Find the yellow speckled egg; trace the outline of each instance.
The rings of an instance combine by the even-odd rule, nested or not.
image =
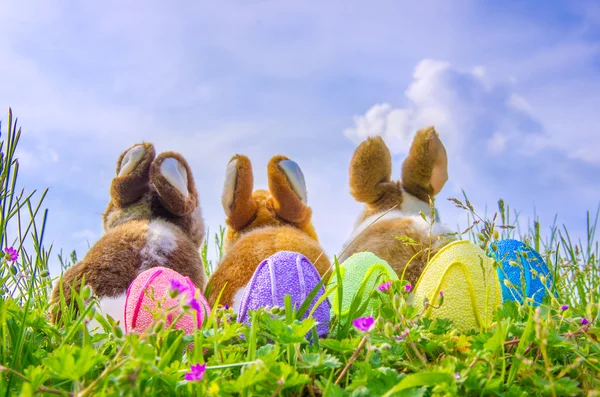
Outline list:
[[[492,261],[481,248],[469,241],[463,240],[450,243],[441,249],[430,261],[421,275],[415,287],[414,304],[418,310],[423,311],[425,296],[429,299],[430,304],[424,314],[430,318],[445,318],[453,321],[459,330],[465,331],[473,328],[478,329],[486,329],[491,324],[494,312],[502,303],[502,296],[500,282]],[[436,309],[440,301],[440,291],[443,291],[443,305]]]

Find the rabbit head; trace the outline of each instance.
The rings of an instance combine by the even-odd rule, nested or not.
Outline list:
[[[150,268],[160,266],[168,267],[191,279],[195,285],[203,290],[205,283],[205,274],[199,250],[204,237],[204,224],[192,172],[186,160],[179,153],[165,152],[157,155],[152,143],[140,143],[129,148],[118,159],[116,173],[110,187],[110,201],[103,215],[104,234],[90,249],[82,260],[68,269],[54,289],[52,299],[57,304],[62,293],[68,305],[72,294],[72,288],[78,291],[83,281],[90,286],[95,297],[100,300],[101,310],[105,301],[116,311],[116,316],[122,316],[125,293],[137,275]]]
[[[351,193],[356,200],[365,204],[365,208],[359,217],[359,221],[364,219],[371,215],[385,211],[393,208],[405,212],[417,212],[429,207],[429,199],[433,201],[435,196],[441,191],[448,178],[447,153],[434,127],[428,127],[417,132],[408,155],[403,164],[401,180],[395,181],[391,179],[392,173],[392,163],[390,151],[381,137],[372,137],[363,142],[355,151],[350,164],[350,185]]]
[[[208,282],[206,292],[209,304],[214,306],[221,291],[220,304],[237,305],[246,285],[260,262],[280,251],[290,251],[299,253],[307,257],[322,275],[329,269],[330,264],[320,245],[314,228],[311,222],[312,212],[307,203],[307,190],[303,174],[297,163],[282,155],[274,156],[268,164],[268,190],[253,190],[253,175],[250,161],[246,156],[236,155],[228,163],[222,197],[222,203],[226,217],[227,231],[224,255]]]
[[[199,204],[198,195],[191,169],[185,159],[179,153],[171,152],[160,153],[157,157],[153,143],[141,143],[133,146],[121,154],[117,162],[116,176],[112,181],[110,188],[110,201],[103,215],[103,226],[105,232],[132,220],[148,220],[156,218],[163,219],[176,225],[186,232],[195,244],[200,246],[204,237],[204,224]]]
[[[388,148],[381,137],[371,137],[362,142],[354,152],[349,169],[351,194],[358,201],[364,204],[364,208],[357,220],[353,234],[346,244],[341,260],[356,252],[369,251],[385,259],[399,274],[414,253],[414,249],[399,241],[395,236],[404,235],[426,245],[430,241],[429,226],[418,213],[422,212],[427,215],[431,214],[430,201],[434,203],[434,198],[442,189],[448,178],[448,163],[446,151],[434,127],[428,127],[418,131],[413,141],[408,155],[403,164],[401,180],[392,180],[392,158]],[[440,225],[436,225],[434,232],[449,232]],[[409,276],[418,275],[420,265],[416,265],[415,273],[409,272]]]
[[[232,244],[243,234],[254,229],[272,226],[294,226],[317,241],[317,237],[311,221],[312,211],[307,205],[307,191],[304,176],[297,163],[282,155],[274,156],[268,164],[268,190],[259,190],[253,191],[253,176],[251,163],[247,156],[235,155],[227,165],[225,182],[222,195],[222,204],[226,215],[227,233],[227,243]]]

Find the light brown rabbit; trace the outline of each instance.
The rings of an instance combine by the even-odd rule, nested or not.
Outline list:
[[[296,163],[282,155],[274,156],[268,164],[268,179],[269,191],[263,190],[253,191],[253,174],[250,160],[244,155],[235,155],[227,166],[225,183],[222,196],[222,204],[225,211],[227,228],[225,253],[217,269],[208,282],[206,294],[209,305],[213,306],[220,292],[224,289],[218,304],[231,305],[236,310],[246,285],[251,278],[255,270],[263,260],[280,251],[293,251],[303,254],[313,263],[321,275],[329,269],[330,263],[319,243],[311,221],[312,211],[307,205],[307,191],[302,171]]]
[[[381,137],[369,138],[360,144],[352,157],[349,170],[351,193],[356,200],[365,204],[365,208],[358,218],[353,233],[344,246],[345,251],[340,256],[340,262],[357,252],[368,251],[387,261],[400,277],[407,263],[411,261],[403,277],[415,285],[426,264],[429,247],[431,256],[443,241],[441,235],[451,233],[451,230],[436,222],[430,235],[430,224],[419,215],[421,211],[429,217],[431,213],[429,200],[439,193],[448,179],[446,151],[434,127],[429,127],[418,131],[414,139],[409,153],[403,164],[401,181],[391,181],[392,164],[390,151]],[[396,237],[405,236],[415,241],[419,245],[407,244]]]
[[[110,201],[103,216],[104,235],[94,244],[82,260],[67,270],[63,276],[63,292],[68,304],[71,297],[71,287],[79,288],[83,275],[86,284],[90,286],[94,295],[99,298],[101,311],[109,314],[116,320],[122,320],[126,290],[138,274],[150,268],[160,266],[170,268],[189,278],[202,290],[205,285],[206,278],[199,251],[205,230],[197,193],[191,170],[185,159],[179,153],[167,152],[156,155],[154,147],[150,142],[133,145],[118,158],[116,174],[110,188]],[[53,290],[53,303],[57,303],[60,296],[60,281]],[[52,316],[56,321],[58,312]]]

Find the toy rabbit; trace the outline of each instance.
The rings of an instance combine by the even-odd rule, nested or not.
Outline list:
[[[352,234],[344,246],[345,250],[340,257],[340,263],[356,252],[368,251],[387,261],[400,277],[405,267],[411,261],[403,277],[415,285],[427,261],[427,250],[434,250],[439,247],[441,240],[440,235],[452,232],[438,222],[434,223],[432,233],[430,235],[430,220],[426,222],[419,214],[421,212],[430,217],[431,212],[429,201],[440,192],[447,180],[447,156],[446,151],[433,126],[417,131],[408,155],[403,164],[401,181],[391,181],[392,168],[391,153],[381,137],[369,138],[360,144],[352,157],[349,170],[351,193],[356,200],[365,204],[364,210],[359,216]],[[415,241],[417,245],[405,243],[396,237],[405,236]]]
[[[223,289],[219,304],[233,305],[234,310],[238,310],[245,288],[259,264],[264,260],[281,251],[290,251],[300,253],[313,263],[321,276],[329,270],[330,263],[319,243],[311,221],[312,211],[307,205],[307,191],[303,174],[297,163],[282,155],[274,156],[268,164],[268,179],[269,191],[263,190],[253,191],[253,176],[250,159],[242,155],[235,155],[228,163],[222,197],[222,203],[226,216],[227,231],[226,236],[225,253],[217,269],[208,281],[206,294],[209,304],[212,308]]]
[[[167,152],[155,156],[155,148],[150,142],[133,145],[118,158],[116,174],[110,188],[110,201],[103,216],[104,235],[93,245],[83,259],[65,272],[62,281],[62,289],[66,302],[70,302],[72,286],[78,290],[83,277],[95,296],[100,300],[100,310],[122,321],[126,291],[136,276],[148,269],[159,266],[169,268],[189,278],[201,291],[204,287],[206,278],[199,251],[204,235],[204,225],[197,192],[191,170],[185,159],[179,153]],[[60,299],[60,282],[57,282],[52,295],[54,304]],[[53,317],[55,321],[60,313],[55,311]]]

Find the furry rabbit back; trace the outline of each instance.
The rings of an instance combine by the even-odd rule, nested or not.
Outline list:
[[[301,253],[311,261],[322,276],[329,268],[330,263],[319,243],[311,221],[312,211],[307,205],[307,191],[302,171],[295,162],[282,155],[274,156],[268,164],[268,180],[269,190],[257,190],[253,192],[253,176],[251,162],[246,156],[236,155],[230,161],[226,170],[226,178],[222,196],[222,203],[226,216],[227,229],[225,249],[225,253],[217,269],[208,282],[206,293],[209,304],[213,307],[222,289],[224,290],[218,303],[233,305],[236,310],[245,288],[257,267],[262,261],[280,251],[291,251]]]
[[[103,216],[104,235],[93,245],[83,259],[65,272],[62,279],[62,290],[67,303],[71,300],[71,287],[79,289],[82,279],[89,285],[103,308],[103,304],[112,305],[117,313],[122,313],[126,290],[138,274],[150,268],[160,266],[170,268],[190,278],[202,291],[205,285],[205,275],[199,250],[204,238],[204,225],[197,192],[191,170],[185,159],[179,153],[167,152],[156,155],[154,146],[150,142],[133,145],[118,158],[116,173],[110,188],[110,201]],[[53,303],[57,303],[60,296],[60,281],[53,290]]]
[[[403,164],[401,181],[392,181],[392,161],[390,151],[381,137],[368,138],[358,146],[351,160],[349,172],[351,193],[356,200],[365,204],[364,209],[358,218],[353,233],[344,245],[345,250],[340,257],[340,263],[356,252],[368,251],[387,261],[400,277],[405,267],[410,262],[404,277],[414,285],[426,264],[427,251],[430,247],[434,251],[439,248],[441,234],[451,233],[449,229],[436,222],[430,235],[430,225],[419,215],[419,211],[429,216],[431,212],[429,202],[440,192],[447,180],[447,152],[433,126],[417,131],[408,155]],[[396,236],[406,236],[417,242],[418,246],[407,244],[399,240]]]

